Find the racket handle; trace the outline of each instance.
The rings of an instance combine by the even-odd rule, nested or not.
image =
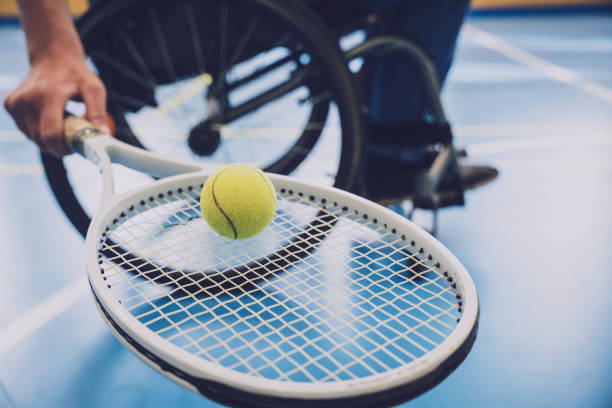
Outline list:
[[[64,119],[64,135],[67,147],[70,153],[78,152],[81,153],[81,145],[80,141],[83,137],[97,135],[103,135],[103,133],[86,119],[77,117],[65,112]]]
[[[66,113],[64,117],[64,137],[70,153],[78,153],[101,167],[102,173],[111,174],[110,168],[111,162],[120,164],[137,171],[156,177],[166,177],[181,174],[202,171],[202,167],[196,164],[185,163],[161,156],[153,152],[124,143],[113,138],[110,134],[103,132],[85,119]],[[112,183],[109,182],[108,192],[112,192]],[[97,137],[95,140],[89,138]]]

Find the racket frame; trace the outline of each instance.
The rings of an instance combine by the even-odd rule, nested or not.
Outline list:
[[[103,230],[127,208],[149,198],[188,186],[198,186],[204,182],[210,173],[205,170],[171,176],[130,192],[105,200],[93,220],[86,241],[88,276],[99,307],[106,313],[105,320],[110,320],[153,355],[193,377],[220,383],[255,394],[285,398],[308,399],[335,399],[379,392],[413,382],[435,370],[466,341],[478,318],[478,304],[475,286],[468,273],[452,253],[414,223],[380,205],[333,187],[317,187],[286,176],[268,174],[277,191],[283,189],[297,191],[346,205],[350,203],[349,209],[377,218],[381,224],[394,225],[411,225],[411,230],[396,229],[396,235],[409,234],[412,241],[427,243],[427,252],[439,262],[442,270],[460,271],[452,276],[457,291],[463,300],[461,318],[453,332],[439,345],[424,356],[394,370],[358,379],[326,383],[300,383],[266,379],[237,372],[201,358],[196,358],[188,352],[168,342],[159,341],[158,337],[120,305],[107,288],[106,283],[99,272],[98,251]],[[107,137],[88,138],[84,146],[89,156],[95,153],[104,167],[110,168],[110,157],[102,153],[110,150],[113,156],[121,158],[120,162],[140,171],[150,169],[153,158],[158,164],[153,166],[156,177],[175,173],[187,167],[152,154],[131,156],[136,149]],[[146,360],[156,370],[193,390],[194,386],[189,386],[175,374],[170,373],[136,350],[126,339],[123,343]],[[108,192],[113,187],[107,176],[104,189]],[[102,173],[106,175],[111,172],[107,170]],[[131,162],[132,156],[137,161]]]
[[[198,165],[181,163],[128,145],[98,131],[86,123],[75,124],[67,134],[67,142],[78,152],[98,165],[103,177],[102,200],[88,231],[85,245],[88,276],[94,300],[104,319],[117,337],[147,364],[168,378],[192,391],[201,393],[221,402],[227,402],[214,390],[233,390],[237,399],[263,398],[261,406],[276,406],[275,401],[304,402],[305,406],[344,406],[340,400],[351,401],[349,406],[359,406],[374,396],[380,402],[386,398],[401,401],[408,395],[415,396],[434,386],[449,374],[465,357],[473,344],[478,326],[479,308],[475,285],[467,271],[452,253],[433,237],[417,225],[387,208],[355,195],[332,187],[312,185],[287,176],[268,174],[277,191],[299,191],[304,195],[339,203],[351,210],[378,219],[378,223],[395,226],[394,232],[398,237],[407,236],[419,246],[424,243],[427,250],[423,256],[430,256],[438,262],[440,270],[450,271],[448,277],[461,299],[461,315],[457,325],[449,336],[431,351],[407,364],[383,373],[350,380],[318,383],[310,382],[302,383],[268,379],[238,372],[198,357],[166,341],[160,341],[159,337],[126,310],[114,297],[100,273],[98,251],[107,227],[130,206],[139,206],[141,201],[189,186],[197,187],[204,183],[211,171]],[[161,179],[123,194],[114,194],[111,163],[117,163]],[[402,399],[392,398],[394,394],[401,394]]]

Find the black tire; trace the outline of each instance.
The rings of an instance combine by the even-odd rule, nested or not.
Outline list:
[[[267,18],[271,16],[290,28],[292,36],[296,37],[316,62],[316,77],[307,77],[314,85],[305,85],[312,93],[312,87],[324,87],[337,107],[341,128],[340,158],[333,186],[351,191],[356,188],[364,135],[360,110],[360,99],[352,76],[346,65],[346,61],[337,44],[337,39],[307,7],[295,0],[215,0],[218,4],[245,7],[259,11]],[[109,41],[99,32],[121,24],[136,12],[143,13],[155,7],[179,7],[186,4],[201,6],[201,2],[212,3],[207,0],[181,0],[174,2],[158,0],[124,0],[101,2],[93,7],[77,21],[77,29],[88,54],[103,41]],[[83,207],[72,185],[63,160],[43,154],[42,161],[49,184],[59,204],[71,222],[81,234],[85,236],[91,217]],[[267,171],[286,175],[297,168],[319,140],[321,129],[305,127],[301,134],[284,154],[263,168]],[[118,130],[116,137],[137,147],[146,147],[146,141],[138,139],[130,129],[125,117],[126,108],[113,103],[109,97],[108,110],[115,119]],[[329,111],[329,99],[313,103],[308,121],[326,121]],[[112,85],[105,80],[105,75],[100,74],[107,87]]]

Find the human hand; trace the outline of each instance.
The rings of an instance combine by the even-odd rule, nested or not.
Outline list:
[[[81,101],[85,103],[87,111],[87,118],[93,125],[104,130],[108,130],[106,119],[106,90],[100,79],[87,67],[84,57],[67,55],[46,56],[32,63],[29,73],[20,85],[6,97],[4,102],[6,110],[10,113],[20,130],[37,145],[42,151],[50,153],[57,157],[61,157],[68,153],[68,149],[64,140],[63,129],[63,116],[67,102],[71,100]]]

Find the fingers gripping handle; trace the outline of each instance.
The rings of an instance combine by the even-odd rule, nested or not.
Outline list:
[[[82,118],[79,118],[69,114],[65,114],[64,123],[64,135],[67,147],[70,153],[76,152],[84,156],[82,140],[88,136],[103,135],[103,133],[88,121]]]

